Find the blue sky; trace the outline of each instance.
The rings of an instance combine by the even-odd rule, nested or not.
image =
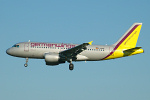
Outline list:
[[[111,1],[105,0],[48,0],[0,0],[0,38],[1,48],[0,53],[1,57],[0,70],[0,100],[64,100],[134,100],[150,100],[150,72],[149,55],[150,57],[149,48],[149,40],[150,36],[149,34],[150,12],[149,14],[150,6],[150,0],[115,0]],[[118,59],[105,61],[91,62],[74,62],[75,67],[74,71],[69,71],[68,68],[69,64],[67,63],[56,66],[46,66],[43,59],[29,59],[29,66],[26,68],[24,67],[25,59],[21,58],[12,57],[6,54],[6,49],[19,42],[24,42],[29,40],[33,41],[46,42],[75,43],[79,44],[93,40],[93,44],[98,44],[102,45],[115,43],[134,22],[142,22],[143,24],[137,45],[138,46],[142,46],[145,51],[145,53],[129,57]]]

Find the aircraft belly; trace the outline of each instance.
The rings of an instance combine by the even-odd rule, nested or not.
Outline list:
[[[81,55],[77,55],[77,61],[84,61],[88,59],[88,57]]]
[[[87,57],[88,58],[87,61],[95,61],[103,59],[106,55],[107,57],[107,53],[103,52],[91,52],[93,51],[86,53],[81,54]]]

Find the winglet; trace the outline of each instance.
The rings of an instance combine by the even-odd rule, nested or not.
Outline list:
[[[90,44],[91,46],[93,41],[88,42],[89,46]]]

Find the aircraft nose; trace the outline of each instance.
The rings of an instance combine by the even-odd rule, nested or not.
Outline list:
[[[6,52],[9,56],[11,52],[11,50],[10,52],[10,48],[6,50]]]

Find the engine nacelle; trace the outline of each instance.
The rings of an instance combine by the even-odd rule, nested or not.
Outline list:
[[[60,60],[60,58],[58,54],[45,54],[45,59],[46,65],[59,65],[61,63],[65,63],[65,61]]]

